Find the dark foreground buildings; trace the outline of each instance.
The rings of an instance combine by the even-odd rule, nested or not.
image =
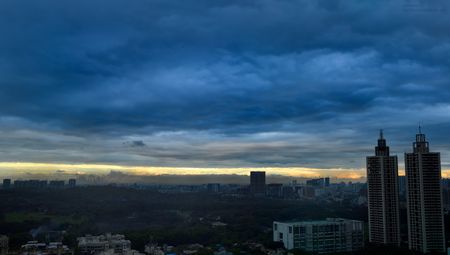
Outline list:
[[[400,229],[399,210],[398,177],[398,163],[397,156],[391,156],[382,132],[380,130],[380,136],[378,140],[378,144],[375,148],[375,156],[370,156],[366,158],[367,170],[368,200],[369,224],[369,242],[377,244],[400,246]]]
[[[436,152],[430,152],[429,145],[424,135],[420,131],[416,136],[416,140],[413,144],[413,153],[405,153],[405,168],[407,183],[407,204],[408,226],[408,241],[410,249],[425,253],[432,252],[445,252],[445,243],[443,213],[442,199],[441,172],[440,153]]]

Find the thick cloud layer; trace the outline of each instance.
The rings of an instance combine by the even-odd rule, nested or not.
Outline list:
[[[434,149],[443,152],[444,167],[450,164],[450,137],[447,132],[450,125],[450,5],[445,0],[353,1],[291,1],[287,0],[237,1],[142,1],[98,0],[65,2],[53,0],[31,1],[0,1],[0,161],[99,163],[134,165],[206,167],[240,167],[295,166],[317,168],[364,168],[364,156],[371,153],[379,128],[384,128],[393,151],[400,154],[409,149],[418,125],[421,121]]]

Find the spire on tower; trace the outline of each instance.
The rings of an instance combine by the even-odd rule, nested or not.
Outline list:
[[[422,133],[422,127],[420,123],[419,125],[419,131],[417,135],[416,133],[416,140],[413,144],[414,152],[429,152],[429,146],[427,140],[426,142],[426,138],[425,134]]]
[[[380,129],[379,134],[378,144],[375,148],[375,155],[378,156],[389,156],[389,148],[386,144],[386,140],[384,138],[383,129]]]

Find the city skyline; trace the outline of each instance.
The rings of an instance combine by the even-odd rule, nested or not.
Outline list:
[[[253,170],[258,171],[266,171],[268,175],[289,177],[294,178],[313,178],[330,176],[335,179],[364,181],[367,178],[365,168],[348,169],[344,168],[334,168],[324,169],[318,168],[296,167],[237,167],[233,168],[221,167],[163,167],[107,164],[83,163],[79,164],[69,163],[15,162],[0,162],[0,177],[17,178],[32,178],[38,176],[49,178],[60,175],[72,176],[93,175],[103,176],[112,173],[121,173],[128,174],[132,176],[142,176],[177,175],[182,176],[197,175],[202,176],[213,175],[238,175],[242,176],[249,175],[249,171]],[[404,164],[401,159],[399,162],[399,175],[404,176],[405,172]],[[450,177],[450,169],[442,168],[442,177],[446,178]],[[400,160],[406,151],[400,152],[393,151],[393,155],[399,153]],[[418,130],[423,129],[419,125]]]
[[[450,176],[450,137],[446,132],[450,127],[450,95],[449,34],[446,24],[450,23],[449,4],[444,0],[424,1],[307,1],[188,1],[178,2],[156,1],[132,3],[114,0],[77,1],[67,4],[47,0],[24,4],[16,1],[0,3],[0,30],[4,35],[0,40],[0,176],[29,173],[52,174],[59,171],[87,174],[103,174],[112,170],[143,174],[240,174],[249,170],[269,169],[267,173],[294,176],[333,176],[341,178],[363,178],[365,174],[365,157],[370,154],[371,139],[380,127],[389,134],[392,153],[399,155],[399,171],[404,172],[403,153],[409,149],[409,140],[415,134],[418,124],[422,123],[436,150],[441,152],[443,176]]]

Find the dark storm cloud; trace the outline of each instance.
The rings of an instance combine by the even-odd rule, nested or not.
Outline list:
[[[135,1],[103,0],[64,2],[51,0],[37,1],[21,1],[0,2],[0,113],[3,160],[136,163],[158,165],[216,165],[239,166],[268,165],[302,165],[312,167],[361,167],[364,155],[375,139],[376,128],[387,128],[399,153],[407,149],[417,123],[422,120],[446,156],[449,139],[440,127],[449,127],[450,65],[450,10],[447,1],[300,1]],[[120,146],[125,141],[132,141],[129,147]]]
[[[140,140],[134,140],[136,141],[126,142],[123,144],[133,147],[143,147],[147,145],[142,141]]]

